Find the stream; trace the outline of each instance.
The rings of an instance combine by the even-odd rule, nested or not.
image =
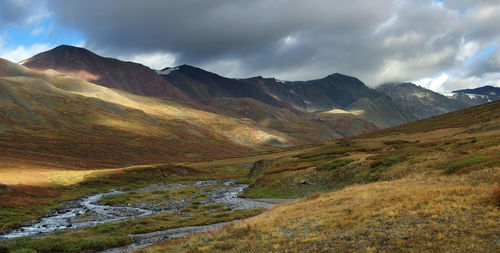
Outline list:
[[[159,206],[146,203],[135,204],[130,206],[125,205],[121,206],[111,206],[98,204],[99,200],[104,197],[124,193],[124,191],[112,190],[109,192],[96,194],[84,197],[77,200],[62,203],[65,207],[61,209],[52,211],[50,214],[28,225],[16,229],[4,231],[0,235],[0,239],[8,239],[26,236],[42,236],[59,230],[70,229],[77,229],[93,225],[149,216],[162,212],[169,212],[179,210],[191,204],[193,200],[189,198],[184,198],[176,201],[168,200],[168,205],[164,206]],[[167,190],[185,187],[196,187],[198,188],[217,185],[221,186],[206,193],[206,198],[197,202],[201,205],[217,203],[224,203],[233,210],[252,209],[261,207],[266,208],[270,208],[273,204],[237,197],[249,186],[242,184],[235,184],[235,179],[220,181],[201,181],[165,184],[155,184],[142,188],[134,190],[134,192],[147,192],[161,190]],[[135,244],[140,246],[147,245],[158,240],[178,237],[189,233],[202,231],[215,228],[221,224],[214,224],[206,226],[177,228],[163,231],[159,231],[142,235],[130,235],[134,240]]]

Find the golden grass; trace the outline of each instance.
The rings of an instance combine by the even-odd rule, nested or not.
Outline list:
[[[45,167],[39,165],[21,164],[16,164],[8,165],[0,164],[0,184],[9,185],[19,185],[42,186],[46,186],[54,184],[60,184],[67,185],[76,183],[83,180],[84,177],[92,172],[92,170],[79,171]]]
[[[496,117],[500,103],[496,102],[480,107],[471,108],[472,114],[464,111],[415,123],[311,147],[306,151],[290,156],[277,157],[272,166],[264,171],[256,178],[246,196],[261,196],[306,197],[294,202],[278,206],[265,213],[219,230],[160,243],[144,250],[144,252],[430,252],[500,252],[500,222],[499,198],[500,168],[500,118]],[[349,159],[353,162],[344,165],[323,167],[340,160]]]
[[[269,151],[242,156],[225,159],[215,159],[210,161],[194,162],[190,162],[178,163],[180,164],[196,168],[203,169],[215,168],[227,166],[244,165],[251,165],[256,161],[265,159],[266,160],[280,159],[281,158],[290,157],[298,154],[316,149],[317,147],[313,145],[308,145],[306,146],[289,148],[285,149],[278,150],[275,152]]]
[[[500,211],[490,200],[495,184],[491,184],[491,176],[500,176],[500,168],[479,171],[466,175],[442,176],[418,175],[399,180],[352,186],[336,192],[322,194],[318,197],[299,200],[289,204],[280,205],[265,213],[218,231],[194,235],[184,239],[161,243],[144,251],[147,252],[199,252],[267,252],[271,251],[288,252],[343,252],[347,251],[390,252],[409,252],[432,251],[455,252],[494,252],[499,249],[498,238],[500,231]]]

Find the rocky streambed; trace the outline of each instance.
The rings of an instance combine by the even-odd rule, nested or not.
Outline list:
[[[126,193],[123,191],[118,190],[87,196],[76,200],[63,203],[65,207],[54,211],[49,215],[27,225],[14,230],[4,231],[0,235],[0,239],[7,239],[25,236],[40,236],[60,230],[69,229],[77,229],[93,225],[149,216],[162,212],[169,212],[176,211],[191,205],[196,202],[196,205],[204,205],[218,203],[222,203],[233,210],[251,209],[263,207],[264,208],[270,208],[273,204],[237,197],[249,186],[242,184],[235,184],[235,180],[216,181],[199,181],[178,183],[162,184],[156,184],[132,191],[138,193],[177,189],[187,187],[203,190],[203,198],[195,198],[188,196],[173,200],[169,199],[164,200],[162,205],[152,202],[142,202],[130,204],[116,205],[108,205],[100,204],[99,200],[106,197]],[[141,244],[154,242],[162,238],[171,237],[178,237],[174,234],[184,235],[187,231],[193,232],[198,230],[201,231],[217,225],[209,225],[198,228],[194,227],[167,231],[151,233],[143,237],[131,235],[133,239]],[[146,241],[135,238],[148,238]]]

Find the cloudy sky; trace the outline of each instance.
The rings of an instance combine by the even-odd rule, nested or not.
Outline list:
[[[319,78],[335,72],[356,76],[371,87],[387,82],[410,81],[439,92],[446,93],[455,89],[489,85],[500,86],[500,0],[306,0],[187,0],[179,1],[157,0],[92,0],[78,1],[56,0],[0,0],[0,57],[16,62],[61,44],[82,46],[102,55],[139,62],[156,69],[182,64],[191,64],[229,77],[246,77],[259,75],[287,80],[305,80]]]

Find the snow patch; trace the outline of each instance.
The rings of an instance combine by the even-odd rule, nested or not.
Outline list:
[[[155,72],[159,75],[167,75],[174,71],[175,71],[179,69],[179,67],[174,67],[172,68],[167,68],[163,70],[155,70]]]
[[[466,95],[471,99],[473,100],[476,99],[488,99],[488,96],[486,95],[475,94],[463,93]]]

